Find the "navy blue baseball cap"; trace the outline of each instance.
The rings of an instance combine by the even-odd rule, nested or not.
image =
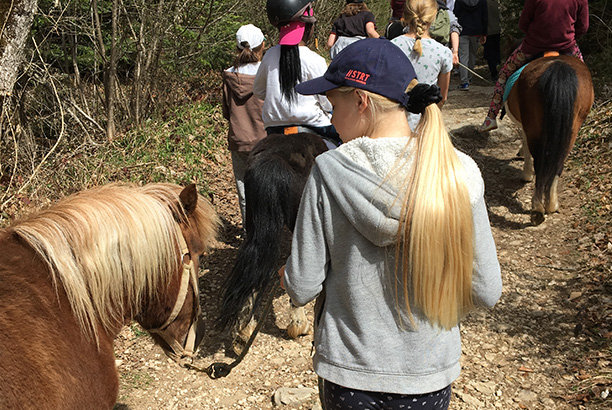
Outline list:
[[[366,90],[386,97],[407,107],[409,98],[406,90],[411,81],[416,78],[416,74],[410,61],[401,49],[386,39],[366,38],[355,42],[343,49],[332,61],[323,76],[297,84],[295,88],[298,93],[305,95],[323,94],[333,89],[346,86]]]

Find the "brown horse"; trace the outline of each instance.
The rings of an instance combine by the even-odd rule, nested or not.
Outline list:
[[[525,159],[523,175],[523,181],[532,181],[535,174],[535,188],[532,200],[531,221],[535,226],[543,222],[545,213],[551,213],[558,210],[557,183],[562,171],[564,162],[575,142],[578,132],[590,110],[594,100],[594,93],[590,71],[584,63],[577,58],[569,56],[540,57],[525,67],[511,91],[505,104],[506,110],[512,119],[520,126],[523,136],[523,145],[522,152]]]
[[[152,184],[143,186],[111,184],[103,187],[84,191],[66,198],[48,209],[34,214],[0,231],[0,409],[112,409],[118,393],[118,379],[112,342],[123,326],[135,318],[172,358],[179,359],[192,355],[203,336],[203,327],[198,325],[200,310],[197,276],[200,257],[216,236],[219,220],[211,205],[199,196],[193,184],[185,188],[169,184]]]

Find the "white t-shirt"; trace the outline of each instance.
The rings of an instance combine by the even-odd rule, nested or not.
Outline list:
[[[264,100],[263,111],[263,117],[264,127],[291,125],[308,125],[322,127],[331,125],[331,105],[326,97],[321,95],[308,96],[297,94],[291,105],[282,95],[279,79],[279,63],[281,46],[277,45],[269,49],[265,54],[256,75],[253,87],[254,95]],[[305,46],[300,46],[299,50],[301,65],[302,82],[322,76],[328,67],[325,59]]]

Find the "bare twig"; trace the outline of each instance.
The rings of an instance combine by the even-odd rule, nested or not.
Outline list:
[[[100,131],[105,132],[104,128],[100,125],[90,116],[81,109],[71,97],[71,101],[74,108],[84,117],[97,127]]]
[[[61,126],[59,135],[55,143],[46,155],[42,159],[25,183],[18,189],[16,193],[7,199],[0,205],[0,209],[4,208],[9,201],[15,196],[20,194],[32,181],[51,154],[55,151],[59,144],[63,139],[65,128],[65,115],[61,100],[54,82],[43,59],[42,55],[37,45],[36,39],[32,38],[33,43],[44,68],[50,79],[50,84],[54,92],[55,97],[57,101],[60,112]],[[17,162],[15,161],[15,167]]]

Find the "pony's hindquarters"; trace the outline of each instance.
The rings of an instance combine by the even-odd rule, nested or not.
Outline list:
[[[531,156],[524,150],[525,157],[524,180],[529,180],[535,173],[535,187],[532,199],[532,223],[536,225],[543,222],[545,213],[551,213],[558,210],[557,186],[559,177],[562,172],[564,163],[575,141],[579,130],[593,104],[593,91],[590,72],[584,63],[574,57],[566,56],[540,58],[531,63],[524,69],[509,96],[507,103],[508,110],[513,118],[520,123]]]

